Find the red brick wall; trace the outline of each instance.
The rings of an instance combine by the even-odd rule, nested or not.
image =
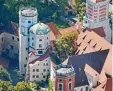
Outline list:
[[[55,91],[58,91],[58,79],[62,79],[63,87],[63,91],[74,91],[75,83],[75,76],[72,76],[67,78],[63,78],[59,77],[61,78],[56,78],[55,81]],[[68,90],[68,86],[69,80],[71,77],[72,86],[72,90]],[[61,83],[61,82],[60,81],[60,83]]]

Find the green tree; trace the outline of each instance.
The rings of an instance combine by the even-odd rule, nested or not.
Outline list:
[[[63,62],[70,54],[74,53],[74,48],[73,44],[75,39],[77,38],[77,34],[74,32],[67,34],[61,36],[56,40],[55,45],[56,50],[59,57]]]
[[[13,91],[13,87],[10,81],[4,81],[0,80],[0,91]]]
[[[78,11],[78,15],[77,15],[80,22],[83,20],[83,16],[85,16],[86,5],[83,1],[79,6]]]
[[[30,82],[29,82],[21,81],[23,82],[18,82],[16,86],[15,87],[15,91],[32,91],[32,85],[31,87]]]
[[[65,7],[68,5],[68,0],[55,0],[57,4],[59,7],[60,13],[63,14],[64,12]]]
[[[75,0],[75,5],[74,6],[76,10],[76,13],[78,13],[78,10],[80,2],[79,0]]]
[[[6,81],[11,81],[11,79],[10,75],[7,70],[0,65],[0,79]]]
[[[52,80],[49,79],[49,91],[53,91],[53,84]]]
[[[0,29],[4,29],[7,24],[8,24],[9,14],[7,7],[4,5],[5,1],[6,0],[0,0]]]
[[[57,12],[54,12],[52,16],[52,17],[54,20],[55,21],[58,16],[57,17]]]

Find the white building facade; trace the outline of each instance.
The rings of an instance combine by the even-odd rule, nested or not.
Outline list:
[[[19,36],[20,40],[19,49],[20,52],[19,57],[19,63],[20,73],[24,75],[25,75],[25,80],[39,82],[48,80],[47,79],[48,75],[50,71],[50,59],[49,55],[50,43],[50,29],[47,24],[41,23],[37,23],[37,9],[29,7],[30,8],[25,8],[20,10],[19,13]],[[32,54],[33,52],[33,55],[29,55]]]
[[[110,42],[111,42],[111,29],[109,23],[109,16],[108,18],[109,10],[109,0],[86,0],[86,16],[84,18],[83,23],[83,27],[86,28],[87,28],[87,27],[91,29],[101,27],[105,28],[104,29],[105,35],[106,33],[105,39]]]
[[[19,11],[19,40],[20,38],[19,45],[19,63],[20,73],[24,75],[25,75],[25,69],[27,64],[29,51],[29,30],[31,26],[37,23],[37,9],[33,8],[29,7],[31,8],[24,8]]]

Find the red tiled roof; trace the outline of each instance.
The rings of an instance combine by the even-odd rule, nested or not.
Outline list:
[[[49,57],[50,51],[50,50],[49,48],[45,54],[41,56],[37,59],[29,63],[32,64],[33,64],[38,61],[42,61],[48,57]]]
[[[81,45],[78,46],[78,50],[77,51],[79,50],[81,52],[78,52],[78,55],[82,54],[83,52],[83,54],[93,52],[102,50],[109,49],[109,52],[103,67],[104,71],[110,75],[112,75],[112,55],[113,57],[112,52],[112,45],[103,38],[98,35],[93,31],[86,30],[85,32],[82,32],[78,35],[77,44],[81,42]],[[88,47],[84,50],[83,50],[85,45],[86,46]],[[86,36],[83,40],[83,38],[86,34]],[[88,41],[91,40],[91,41],[89,44]],[[96,44],[96,45],[94,48],[93,45],[94,45]]]
[[[80,26],[77,25],[75,25],[64,29],[60,29],[59,31],[62,35],[67,34],[73,32],[78,33],[76,34],[80,34],[81,30],[80,32],[80,28],[77,28]]]
[[[50,40],[56,40],[57,36],[61,35],[59,31],[57,29],[54,23],[52,22],[48,23],[47,24],[51,30],[50,33]]]

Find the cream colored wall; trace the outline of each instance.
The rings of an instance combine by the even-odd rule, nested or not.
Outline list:
[[[50,69],[50,57],[47,58],[42,61],[38,61],[33,64],[30,64],[30,68],[29,69],[30,71],[29,76],[30,74],[30,79],[29,80],[31,81],[35,81],[40,82],[41,80],[46,81],[47,76],[49,73],[48,69],[49,71]],[[39,78],[36,78],[36,75],[39,75]],[[36,71],[36,69],[39,69],[39,72]],[[46,69],[46,72],[43,72],[44,69]],[[35,78],[32,78],[33,75],[35,75]],[[33,72],[33,69],[35,69],[35,72]],[[43,76],[46,76],[46,78],[43,78]],[[48,63],[48,67],[46,64],[46,63]],[[45,67],[43,64],[45,63]],[[42,76],[42,74],[43,74],[43,75]]]

